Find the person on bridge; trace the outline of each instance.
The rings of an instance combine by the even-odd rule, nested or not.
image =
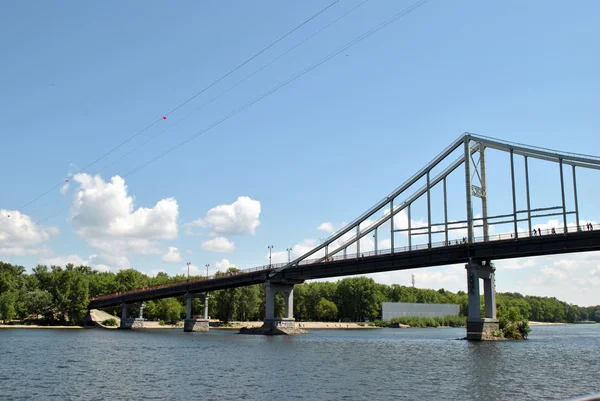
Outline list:
[[[538,235],[541,236],[541,228],[538,228]]]

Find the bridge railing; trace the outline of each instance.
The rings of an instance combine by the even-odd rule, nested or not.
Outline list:
[[[219,273],[215,275],[193,278],[152,287],[146,287],[90,298],[90,300],[100,300],[117,296],[128,295],[150,290],[172,287],[209,280],[274,269],[286,266],[289,263],[274,263],[250,268],[234,272]],[[562,227],[532,230],[531,232],[525,231],[519,231],[516,237],[514,233],[493,234],[489,235],[487,240],[482,236],[473,238],[474,243],[502,240],[528,238],[564,234],[587,231],[600,230],[600,225],[588,223],[580,226],[575,225]],[[300,261],[298,265],[303,266],[319,262],[328,262],[391,254],[392,249],[384,249],[382,250],[372,251],[341,255],[330,256],[324,261],[322,257]],[[460,239],[455,239],[430,243],[418,244],[410,246],[398,247],[394,248],[394,253],[400,253],[419,250],[455,246],[467,245],[467,237]]]

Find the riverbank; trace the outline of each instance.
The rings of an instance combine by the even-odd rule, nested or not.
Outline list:
[[[569,323],[551,322],[545,322],[529,321],[529,325],[532,326],[553,326],[568,325],[572,323]]]
[[[12,324],[8,325],[2,324],[0,324],[0,329],[84,329],[84,327],[82,326],[46,326],[34,325]]]

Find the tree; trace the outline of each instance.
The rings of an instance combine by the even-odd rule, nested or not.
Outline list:
[[[343,317],[347,317],[355,321],[361,321],[367,318],[374,320],[379,312],[377,308],[377,294],[375,282],[372,278],[362,277],[356,277],[354,278],[347,278],[338,282],[337,290],[337,294],[339,298],[340,314]]]
[[[15,318],[16,314],[15,306],[17,299],[17,291],[5,291],[0,294],[0,319],[5,323]]]
[[[216,312],[215,314],[218,319],[225,322],[229,322],[233,317],[235,313],[239,298],[240,288],[230,288],[217,291],[214,292],[213,299],[213,305],[216,306]],[[234,267],[230,267],[224,272],[216,272],[217,277],[226,275],[229,273],[235,273],[240,271]]]
[[[180,321],[182,313],[184,313],[184,309],[180,302],[175,298],[164,298],[156,301],[156,308],[160,317],[164,317],[163,318],[168,321],[175,322]]]
[[[116,279],[118,286],[117,291],[122,292],[133,289],[141,288],[145,286],[147,282],[147,276],[140,272],[134,269],[127,269],[119,271],[116,275]]]
[[[45,315],[51,310],[52,306],[52,295],[48,291],[44,290],[35,290],[27,293],[25,299],[25,307],[28,315]]]
[[[257,320],[260,314],[259,311],[260,297],[259,299],[260,292],[259,285],[253,285],[240,288],[237,300],[236,315],[236,320],[244,321]]]
[[[315,312],[319,320],[329,321],[334,320],[338,313],[338,309],[334,302],[328,300],[322,297],[317,306]]]

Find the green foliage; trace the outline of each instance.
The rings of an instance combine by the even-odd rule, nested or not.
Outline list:
[[[164,320],[160,320],[159,323],[160,326],[164,326],[165,325],[165,321]]]
[[[46,315],[51,311],[53,301],[52,296],[48,291],[44,290],[34,290],[26,293],[24,305],[28,315]]]
[[[0,320],[6,323],[16,317],[16,311],[15,307],[18,295],[16,291],[10,291],[5,291],[0,294]]]
[[[505,338],[510,339],[516,339],[521,337],[517,335],[517,326],[514,322],[509,322],[504,328],[503,330],[503,334]]]
[[[394,318],[391,320],[391,324],[396,323],[407,325],[411,327],[466,327],[466,317],[462,316],[446,316],[442,318],[438,317],[404,317]]]
[[[338,313],[338,309],[334,302],[328,300],[322,297],[316,307],[315,312],[319,320],[327,321],[331,321],[336,317]]]
[[[517,323],[517,329],[523,337],[523,338],[527,339],[529,334],[531,331],[531,329],[527,320],[521,320],[521,321]]]
[[[378,327],[388,327],[390,326],[390,322],[382,320],[376,320],[374,321],[369,323],[369,326]]]
[[[381,303],[384,298],[378,290],[379,288],[372,278],[362,277],[356,277],[354,278],[348,278],[338,281],[337,286],[338,307],[340,316],[349,318],[354,321],[375,320],[377,317],[381,308]]]
[[[116,319],[112,318],[110,318],[105,320],[101,323],[105,326],[113,327],[117,326],[117,322]]]
[[[158,315],[164,317],[167,321],[175,323],[181,320],[181,316],[185,313],[185,309],[179,301],[175,298],[164,298],[156,301],[156,309]]]
[[[186,281],[187,277],[182,275],[172,276],[162,272],[151,278],[133,269],[122,270],[118,273],[96,271],[88,266],[51,266],[37,265],[28,275],[23,266],[0,262],[0,319],[7,320],[42,314],[50,323],[59,321],[63,324],[78,324],[80,319],[86,315],[89,298],[133,289]],[[451,303],[460,305],[460,312],[463,317],[467,314],[468,299],[465,290],[454,293],[443,289],[437,290],[421,289],[394,284],[390,286],[376,283],[370,277],[345,278],[337,282],[314,282],[296,285],[294,289],[294,316],[300,320],[329,320],[338,318],[355,321],[374,320],[380,317],[382,302]],[[600,322],[600,306],[582,307],[565,303],[554,298],[526,296],[516,293],[497,293],[498,315],[502,329],[511,321],[519,322],[526,319],[547,322],[566,322],[591,321]],[[209,313],[223,321],[238,320],[243,321],[264,319],[265,295],[264,284],[211,292]],[[180,320],[185,311],[182,305],[185,300],[181,297],[165,304],[154,300],[146,303],[145,316],[154,319]],[[465,325],[462,321],[454,322],[445,320],[414,322],[418,327],[453,326]],[[282,295],[278,294],[275,301],[276,316],[282,316],[285,303]],[[199,313],[203,308],[202,301],[194,299],[192,309]],[[238,270],[230,267],[226,272],[216,273],[222,275]],[[335,314],[331,303],[338,309]],[[190,277],[195,281],[201,277]]]

